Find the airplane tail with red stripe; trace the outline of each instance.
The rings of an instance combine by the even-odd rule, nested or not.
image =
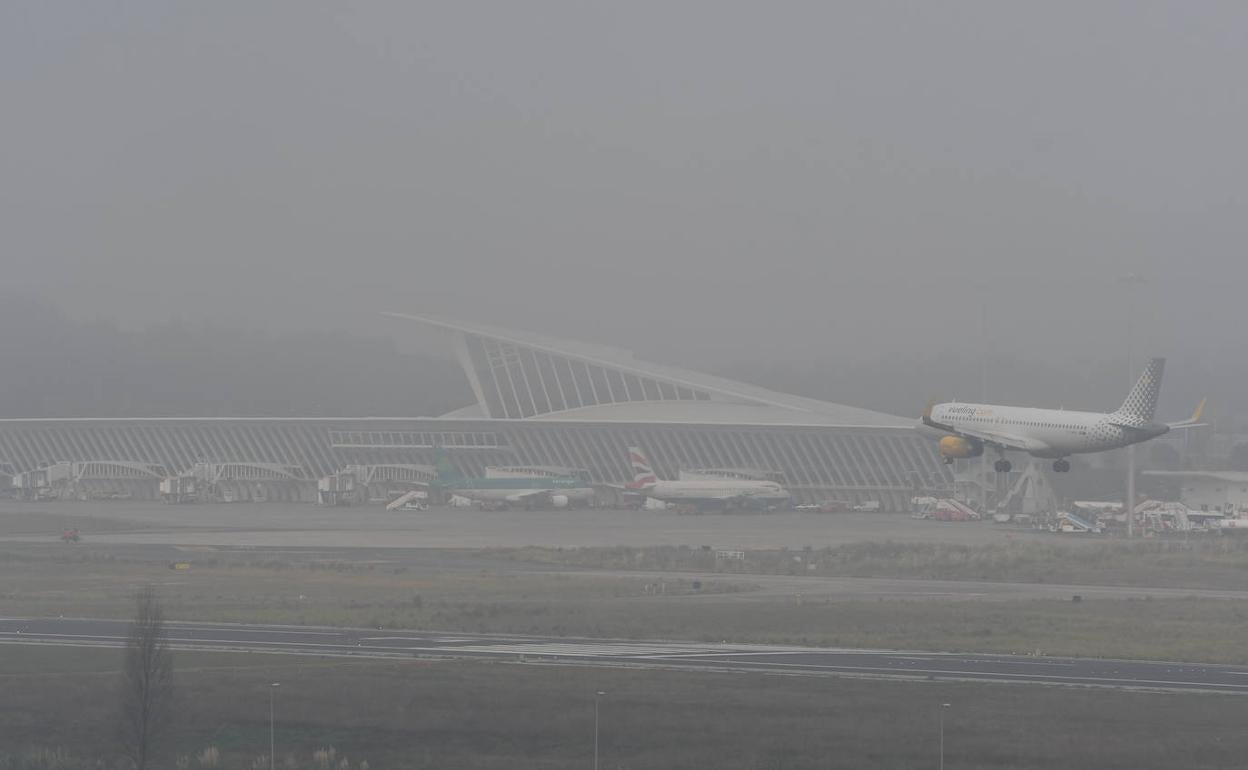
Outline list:
[[[628,447],[630,464],[634,474],[633,480],[627,486],[631,489],[642,489],[655,485],[658,481],[657,476],[645,454],[639,447]]]

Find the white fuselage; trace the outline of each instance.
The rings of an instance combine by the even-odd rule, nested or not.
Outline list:
[[[565,497],[571,503],[586,503],[593,499],[594,491],[591,487],[545,488],[537,495],[530,489],[498,488],[462,488],[453,490],[455,494],[476,502],[519,504],[542,496],[557,497]]]
[[[1038,457],[1059,458],[1074,454],[1099,452],[1123,447],[1150,439],[1168,432],[1169,426],[1151,423],[1137,427],[1124,425],[1111,413],[1042,409],[983,404],[945,403],[932,407],[929,425],[952,433],[1026,452]]]
[[[671,503],[718,502],[729,502],[735,500],[748,500],[766,503],[783,502],[789,500],[789,494],[778,483],[769,481],[730,479],[717,479],[665,481],[661,480],[642,487],[637,490],[649,497]]]

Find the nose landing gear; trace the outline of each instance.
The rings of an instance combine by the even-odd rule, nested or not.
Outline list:
[[[1060,459],[1053,462],[1052,466],[1054,471],[1060,473],[1069,472],[1071,467],[1069,461],[1064,459]]]
[[[1007,459],[999,459],[994,464],[994,470],[998,473],[1007,473],[1011,471],[1012,465]]]

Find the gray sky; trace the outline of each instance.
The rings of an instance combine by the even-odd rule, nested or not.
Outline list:
[[[1136,270],[1152,282],[1141,290],[1140,352],[1200,357],[1243,353],[1248,112],[1247,6],[1242,3],[549,3],[175,3],[160,1],[115,3],[8,2],[0,6],[0,217],[5,288],[56,299],[77,315],[134,324],[175,318],[267,326],[404,331],[373,310],[430,311],[618,344],[689,364],[977,349],[980,307],[986,296],[995,348],[1019,346],[1056,361],[1120,354],[1125,329],[1115,277]]]

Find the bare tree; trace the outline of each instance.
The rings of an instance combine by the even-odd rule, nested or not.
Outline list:
[[[120,735],[123,752],[137,770],[147,770],[154,741],[166,721],[172,693],[173,664],[164,628],[164,615],[154,586],[147,585],[136,594],[136,614],[131,624],[124,655],[121,698]]]

